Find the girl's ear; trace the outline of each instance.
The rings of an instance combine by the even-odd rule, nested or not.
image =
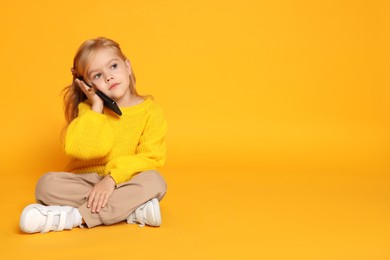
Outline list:
[[[130,76],[132,73],[131,65],[129,60],[126,60],[125,62],[127,70],[128,70]]]

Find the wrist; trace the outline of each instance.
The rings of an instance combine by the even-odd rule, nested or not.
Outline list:
[[[98,104],[94,103],[96,104],[92,104],[92,111],[99,113],[102,113],[103,111],[103,104]]]
[[[116,186],[116,182],[115,181],[111,175],[106,175],[105,178],[115,186]]]

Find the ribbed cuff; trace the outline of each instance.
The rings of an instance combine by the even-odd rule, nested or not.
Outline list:
[[[127,176],[127,170],[117,169],[113,169],[110,171],[110,175],[114,180],[116,184],[117,185],[124,182],[128,181],[132,176]]]

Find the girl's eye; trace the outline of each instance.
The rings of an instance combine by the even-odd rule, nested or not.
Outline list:
[[[101,73],[97,73],[96,75],[95,73],[94,79],[98,79],[103,75]]]
[[[112,66],[111,64],[111,69],[116,69],[118,66],[117,62],[116,64],[115,62]]]

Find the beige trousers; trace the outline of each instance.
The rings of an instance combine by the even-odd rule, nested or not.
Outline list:
[[[50,172],[42,176],[37,183],[35,193],[36,201],[41,204],[51,206],[49,205],[71,206],[77,208],[89,228],[99,225],[109,225],[123,221],[138,207],[149,200],[156,198],[160,200],[164,197],[167,187],[165,182],[161,175],[156,171],[151,170],[139,173],[133,177],[130,181],[117,185],[108,202],[105,207],[101,209],[99,213],[92,213],[91,208],[87,208],[87,194],[103,177],[95,173],[81,174],[76,174],[65,172]]]

